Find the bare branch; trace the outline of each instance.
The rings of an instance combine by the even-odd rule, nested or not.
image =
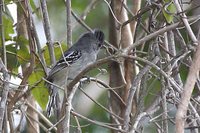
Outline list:
[[[130,51],[144,42],[145,42],[156,37],[157,36],[164,33],[164,32],[172,30],[178,27],[179,26],[183,25],[183,23],[178,22],[176,23],[175,23],[165,27],[165,28],[160,29],[148,35],[134,43],[128,47],[124,49],[125,54],[126,53],[130,52]],[[196,16],[194,17],[189,19],[189,22],[195,21],[196,19],[200,19],[200,16]]]
[[[64,98],[63,101],[61,111],[61,117],[64,117],[63,121],[59,124],[61,124],[60,128],[61,127],[59,130],[60,133],[70,133],[70,114],[72,107],[72,101],[76,91],[79,88],[75,86],[74,85],[71,89],[70,87],[70,91],[68,90],[69,88],[65,88]]]
[[[68,44],[70,48],[72,45],[72,30],[71,15],[71,0],[66,0],[66,19],[67,33],[67,46]]]
[[[197,47],[197,51],[196,51],[194,56],[193,61],[189,70],[188,77],[187,77],[181,97],[181,101],[180,101],[176,115],[176,132],[179,133],[184,133],[184,128],[185,118],[187,110],[194,87],[196,81],[199,74],[200,66],[200,61],[199,63],[200,57],[200,42]]]
[[[5,121],[4,118],[6,110],[7,103],[8,93],[10,89],[9,86],[10,75],[8,73],[7,69],[3,63],[0,57],[0,70],[3,74],[4,81],[3,84],[3,90],[1,99],[0,104],[0,132],[4,131],[3,130],[3,122]]]
[[[29,102],[24,103],[39,115],[39,116],[47,125],[51,127],[52,126],[54,125],[40,112],[36,109],[35,110],[35,106],[34,108]],[[55,131],[57,131],[57,128],[55,127],[51,128]]]
[[[77,133],[82,133],[81,127],[78,119],[77,116],[74,116],[75,120],[77,124],[77,131],[78,129]]]
[[[96,5],[99,1],[97,0],[91,0],[91,1],[81,15],[82,20],[85,20],[88,14]]]
[[[44,70],[47,75],[47,69],[46,64],[42,50],[38,35],[36,29],[36,28],[33,17],[32,12],[31,6],[29,2],[28,4],[28,8],[27,8],[30,14],[30,18],[32,26],[33,26],[33,30],[32,33],[34,37],[36,43],[37,49],[39,56],[39,58],[42,64]]]
[[[150,70],[152,66],[147,65],[147,66],[142,69],[139,73],[137,76],[136,74],[136,76],[132,82],[132,87],[130,89],[127,101],[127,106],[125,111],[124,124],[124,128],[127,132],[129,128],[130,116],[132,109],[132,103],[134,95],[136,90],[139,86],[141,79],[144,75],[145,74]],[[152,63],[155,64],[158,62],[159,58],[157,55],[153,60]]]
[[[77,113],[73,111],[71,111],[72,115],[74,115],[78,117],[88,121],[92,123],[106,128],[118,131],[124,133],[125,133],[127,132],[121,129],[116,128],[112,126],[110,126],[102,122],[99,122],[94,120],[88,119],[88,118]]]
[[[175,5],[178,12],[179,13],[180,13],[181,18],[186,28],[186,30],[187,30],[190,37],[194,44],[197,44],[198,42],[198,41],[193,32],[191,28],[187,19],[187,15],[186,17],[185,13],[183,13],[180,5],[178,0],[174,0],[174,5]]]
[[[71,12],[73,17],[75,18],[77,22],[81,25],[87,30],[92,32],[92,29],[79,17],[78,17],[76,13],[72,10]],[[105,39],[105,44],[107,45],[116,51],[119,49],[116,48],[107,41]]]
[[[99,102],[95,100],[90,96],[80,87],[78,88],[91,100],[100,107],[111,115],[112,115],[118,119],[122,121],[123,121],[123,119],[117,115],[110,111],[105,107],[99,103]],[[94,79],[90,78],[91,81],[98,82],[102,82],[98,80],[99,79]],[[89,79],[84,79],[87,80]],[[81,80],[81,82],[82,82],[82,81]],[[84,82],[84,81],[83,80],[83,82]],[[103,84],[104,83],[102,83],[102,84]]]
[[[55,55],[54,50],[52,38],[50,31],[50,25],[48,13],[47,9],[46,0],[40,0],[41,6],[43,17],[43,22],[45,33],[46,38],[47,40],[47,44],[49,52],[49,54],[51,62],[52,65],[56,63]]]
[[[138,115],[134,124],[132,127],[131,131],[128,133],[135,133],[136,130],[140,120],[148,114],[145,112],[143,112]]]

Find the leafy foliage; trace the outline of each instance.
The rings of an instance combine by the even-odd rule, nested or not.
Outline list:
[[[67,45],[63,43],[63,44],[60,45],[60,44],[54,46],[54,50],[56,59],[59,60],[57,59],[61,58],[62,53],[66,50],[67,50]],[[45,47],[43,47],[44,54],[44,58],[45,58],[47,64],[50,66],[50,60],[48,48],[46,45]]]
[[[47,109],[46,108],[46,107],[48,100],[49,93],[47,88],[44,85],[44,80],[41,79],[45,76],[45,75],[43,70],[39,70],[35,69],[33,73],[30,76],[28,80],[29,86],[30,84],[29,88],[31,88],[31,92],[33,95],[35,99],[43,110]]]
[[[165,0],[164,6],[162,12],[163,10],[163,14],[167,22],[168,23],[172,23],[173,21],[176,10],[175,6],[172,0]]]
[[[5,16],[3,18],[4,27],[4,31],[5,39],[6,41],[11,40],[12,40],[11,35],[12,34],[14,33],[14,29],[11,27],[13,27],[13,23],[11,19],[9,17]]]

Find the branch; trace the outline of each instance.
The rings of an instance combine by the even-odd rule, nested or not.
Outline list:
[[[99,61],[98,61],[95,63],[90,65],[86,68],[72,81],[66,86],[65,90],[64,97],[62,105],[60,118],[61,120],[64,116],[64,120],[59,124],[60,129],[59,127],[59,132],[69,133],[70,129],[69,131],[70,125],[69,125],[70,123],[70,112],[72,108],[72,104],[71,106],[72,100],[77,89],[77,87],[75,87],[75,84],[79,82],[79,81],[83,76],[84,74],[93,68],[98,67],[99,64],[102,64],[106,62],[110,59],[112,58],[110,57],[105,58],[107,59],[103,59]]]
[[[66,0],[66,19],[67,33],[67,45],[71,47],[72,45],[72,30],[71,15],[71,0]]]
[[[198,77],[200,68],[200,50],[200,42],[197,47],[197,50],[194,56],[193,61],[189,70],[189,71],[183,91],[181,97],[181,101],[180,101],[176,115],[176,132],[179,133],[184,133],[184,128],[185,118],[187,110],[190,100],[194,87],[196,81]]]
[[[119,104],[124,104],[122,105],[126,106],[125,102],[123,100],[117,93],[117,92],[114,91],[114,89],[119,89],[123,86],[115,87],[111,87],[103,82],[103,81],[100,80],[95,78],[90,78],[91,81],[94,81],[103,86],[107,89],[111,91],[115,96],[116,94],[116,98],[122,103]]]
[[[79,88],[75,86],[73,86],[73,87],[69,89],[70,88],[65,88],[64,98],[63,101],[61,111],[61,117],[64,117],[63,121],[59,124],[61,124],[59,131],[61,133],[70,133],[70,114],[72,107],[72,101],[76,91]]]
[[[138,12],[136,15],[132,16],[131,17],[131,18],[123,23],[122,26],[123,27],[128,24],[140,17],[145,13],[149,11],[150,10],[151,10],[157,6],[154,4],[151,5],[147,6],[142,9],[139,11]]]
[[[6,109],[5,111],[7,104],[7,100],[9,89],[10,91],[9,85],[10,75],[9,75],[7,70],[0,57],[0,71],[2,71],[4,80],[3,85],[3,90],[1,99],[0,104],[0,132],[4,131],[3,130],[3,122],[6,122],[6,120],[4,120],[5,113]]]
[[[132,127],[131,131],[128,133],[135,133],[136,130],[139,123],[141,119],[147,115],[148,115],[147,112],[144,112],[140,113],[137,117],[133,126]]]
[[[43,18],[43,22],[45,33],[46,38],[47,40],[47,44],[49,52],[50,60],[51,60],[51,64],[55,64],[56,62],[54,50],[53,45],[52,37],[50,31],[50,25],[48,13],[47,9],[46,0],[42,0],[40,1],[41,5],[42,12]]]
[[[143,43],[156,37],[159,35],[164,33],[164,32],[172,30],[178,27],[178,26],[182,26],[184,24],[180,22],[176,22],[178,23],[175,23],[165,27],[165,28],[160,29],[152,33],[137,41],[128,47],[124,49],[124,53],[128,53],[129,52],[136,47]],[[200,19],[200,15],[193,17],[189,19],[189,22],[192,22],[198,19]]]
[[[118,27],[118,28],[121,27],[122,24],[121,23],[120,20],[118,20],[117,16],[115,15],[115,13],[113,12],[112,8],[109,3],[105,0],[104,1],[107,5],[110,11],[112,16],[113,16],[114,19],[117,23],[116,27]],[[122,3],[124,3],[124,1]],[[120,1],[121,2],[121,1]]]
[[[36,119],[35,118],[35,117],[30,114],[26,112],[23,112],[23,113],[27,120],[33,128],[32,128],[31,132],[37,132],[35,133],[40,132],[38,130],[34,125],[34,123],[37,123],[46,133],[48,130],[41,122]]]
[[[103,59],[101,59],[92,64],[88,65],[88,67],[86,68],[76,76],[73,80],[74,81],[72,81],[68,84],[67,88],[72,88],[75,84],[79,82],[79,81],[84,75],[86,73],[92,69],[93,68],[99,67],[99,66],[108,62],[114,58],[116,56],[110,56],[108,57],[107,57]]]
[[[73,17],[75,18],[77,22],[81,25],[87,30],[92,32],[92,29],[79,17],[78,17],[76,13],[72,10],[71,12]],[[105,39],[105,44],[107,45],[116,51],[119,49],[116,48],[107,41]]]
[[[91,0],[90,2],[81,15],[81,19],[84,20],[85,20],[89,12],[93,9],[94,9],[94,8],[97,4],[99,1],[100,0]]]
[[[114,130],[124,133],[125,133],[127,132],[121,129],[116,128],[112,126],[110,126],[102,122],[97,121],[89,119],[88,118],[77,113],[73,111],[71,111],[72,114],[78,117],[83,119],[92,123],[100,126],[103,127]]]
[[[79,122],[77,117],[75,116],[73,116],[77,124],[77,131],[78,129],[77,133],[82,133],[81,126],[80,127],[80,122]]]
[[[132,82],[132,85],[129,92],[127,102],[127,106],[125,110],[124,121],[124,129],[127,131],[129,127],[130,117],[130,115],[132,110],[132,106],[133,98],[137,88],[138,88],[140,83],[141,79],[144,75],[145,74],[150,70],[152,66],[151,66],[147,64],[147,66],[142,69],[139,73],[137,76],[136,74],[136,76]],[[157,56],[153,59],[152,63],[155,64],[159,61],[159,57]]]
[[[32,29],[32,20],[30,18],[30,14],[31,14],[27,8],[28,8],[27,5],[28,5],[28,1],[23,1],[26,3],[20,3],[23,9],[24,16],[26,21],[26,23],[24,23],[24,25],[26,24],[27,28],[26,26],[28,32],[28,36],[30,56],[30,60],[28,66],[24,67],[23,70],[23,78],[18,88],[19,91],[16,92],[10,101],[8,105],[8,110],[11,110],[16,102],[17,102],[18,97],[20,96],[21,92],[22,89],[26,87],[24,86],[27,85],[27,81],[30,75],[31,75],[34,68],[35,61],[35,57],[33,53],[35,50],[35,43],[33,35],[31,31]],[[18,33],[19,35],[26,36],[27,33]],[[25,32],[25,27],[23,27],[22,28]]]
[[[145,121],[144,118],[145,117],[148,115],[152,115],[157,112],[160,108],[160,103],[161,99],[159,96],[156,101],[152,104],[150,108],[145,111],[140,113],[137,117],[133,125],[131,125],[129,133],[135,133],[140,121],[142,120]],[[149,121],[150,123],[150,120]]]
[[[191,28],[187,19],[187,15],[186,17],[185,13],[183,13],[183,12],[180,5],[178,0],[174,0],[174,4],[176,7],[178,13],[180,13],[181,18],[185,26],[186,30],[187,30],[190,37],[194,44],[197,44],[198,42],[198,41],[193,32]]]
[[[25,106],[26,105],[31,108],[34,112],[36,112],[41,119],[49,126],[52,127],[53,125],[43,114],[36,109],[34,109],[36,108],[32,106],[29,102],[25,102]],[[57,131],[57,128],[55,127],[53,127],[54,131]]]
[[[33,29],[31,31],[34,37],[37,48],[38,53],[39,55],[39,59],[42,65],[46,75],[47,73],[47,69],[46,64],[43,53],[39,39],[36,29],[36,28],[33,17],[32,12],[31,6],[30,3],[28,3],[27,8],[30,14],[30,16],[29,16],[31,21],[32,27]]]
[[[119,116],[115,114],[111,111],[109,110],[98,102],[98,101],[95,100],[90,96],[80,87],[79,86],[79,90],[80,90],[91,100],[100,107],[111,115],[122,121],[124,120]],[[89,80],[99,83],[98,84],[104,85],[103,86],[107,88],[110,87],[104,83],[102,83],[104,82],[100,80],[95,78],[90,78]],[[80,82],[84,82],[84,80],[87,80],[89,79],[87,79],[82,80],[81,78],[82,81]],[[112,90],[113,93],[113,90],[111,89],[108,90]]]

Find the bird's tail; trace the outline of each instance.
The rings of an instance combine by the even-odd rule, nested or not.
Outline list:
[[[51,90],[51,91],[48,102],[47,107],[46,111],[47,109],[47,117],[50,117],[51,115],[51,110],[53,107],[54,102],[55,104],[55,99],[56,95],[53,94],[53,90]]]
[[[52,112],[52,109],[55,110],[53,111],[56,116],[57,114],[57,112],[59,107],[57,106],[59,106],[57,101],[59,101],[59,98],[58,91],[55,90],[55,88],[50,90],[51,92],[50,93],[49,100],[47,106],[47,110],[46,108],[47,112],[47,117],[50,117]]]

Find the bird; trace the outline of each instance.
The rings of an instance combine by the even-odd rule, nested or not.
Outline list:
[[[60,107],[56,107],[57,103],[60,103],[59,98],[59,87],[63,88],[67,86],[77,75],[89,65],[95,62],[97,58],[98,53],[104,42],[104,34],[101,30],[97,29],[94,30],[90,32],[87,32],[80,36],[78,40],[67,50],[64,53],[57,62],[52,68],[48,74],[46,78],[47,82],[46,83],[47,88],[50,90],[50,94],[49,99],[47,106],[47,116],[50,117],[51,115],[51,109],[54,108],[58,108]]]

